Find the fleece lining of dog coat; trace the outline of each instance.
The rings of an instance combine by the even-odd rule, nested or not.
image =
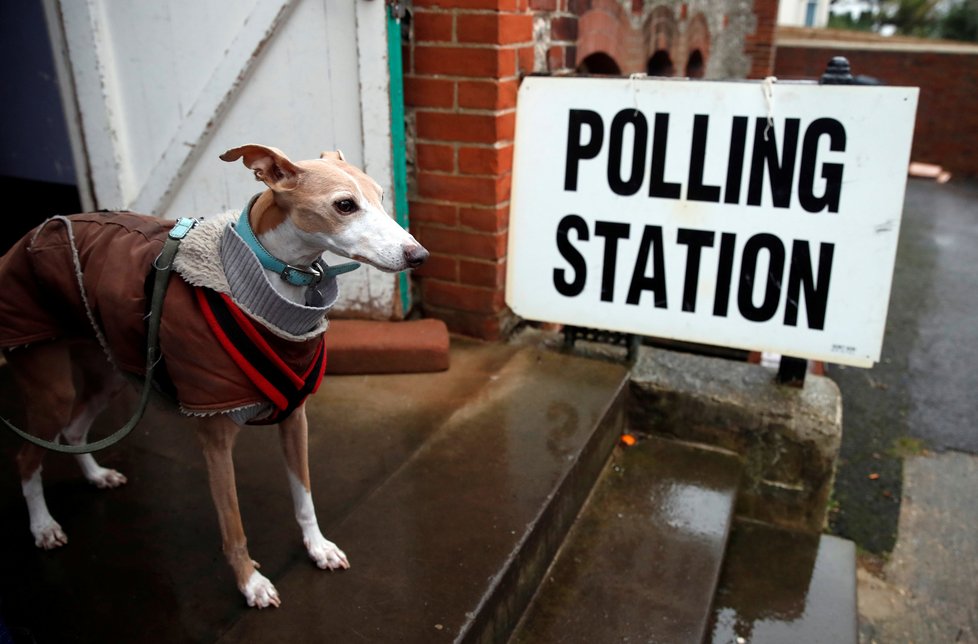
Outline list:
[[[44,223],[19,241],[0,261],[0,348],[9,349],[61,337],[97,337],[116,368],[139,377],[145,372],[146,314],[147,303],[146,280],[174,221],[123,212],[106,212],[55,218]],[[224,217],[202,222],[181,245],[165,301],[160,332],[160,348],[182,412],[195,415],[239,412],[234,419],[241,423],[268,409],[268,399],[238,366],[219,343],[203,317],[190,282],[233,296],[233,289],[220,263],[221,244],[229,229]],[[247,304],[235,302],[258,322],[254,327],[285,364],[298,373],[306,373],[317,355],[326,326],[325,312],[335,300],[335,284],[325,286],[326,292],[312,308],[319,313],[302,319],[307,328],[298,333],[282,329],[251,313]],[[252,305],[263,303],[268,293],[252,298]],[[186,257],[182,246],[197,237]],[[195,264],[195,259],[210,265]]]

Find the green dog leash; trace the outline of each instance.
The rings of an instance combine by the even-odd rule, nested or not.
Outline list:
[[[95,442],[82,445],[68,445],[45,440],[32,435],[16,427],[4,418],[0,418],[7,427],[24,439],[38,446],[61,453],[76,454],[92,453],[114,445],[126,437],[140,421],[145,411],[151,394],[153,373],[159,360],[159,333],[164,299],[172,269],[172,264],[181,240],[198,224],[197,220],[192,218],[180,218],[170,231],[160,254],[153,263],[155,272],[147,334],[146,371],[141,396],[134,414],[126,424],[109,436]]]

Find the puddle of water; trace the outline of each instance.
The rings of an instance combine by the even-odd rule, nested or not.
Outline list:
[[[843,643],[856,641],[854,550],[850,542],[818,535],[788,533],[764,526],[739,525],[735,534],[716,599],[710,640],[715,644],[739,642],[822,642]]]

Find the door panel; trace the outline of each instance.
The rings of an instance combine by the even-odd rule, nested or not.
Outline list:
[[[221,152],[248,142],[276,146],[294,159],[316,158],[322,150],[341,149],[350,162],[364,168],[384,187],[391,215],[394,206],[391,170],[389,75],[387,64],[386,8],[382,1],[332,2],[328,0],[173,0],[163,3],[48,0],[52,37],[62,34],[67,73],[61,84],[77,112],[76,156],[83,160],[78,174],[89,208],[129,209],[169,217],[204,216],[242,207],[261,187],[240,163],[228,164],[217,159]],[[383,319],[403,316],[396,277],[365,267],[341,278],[340,314]]]

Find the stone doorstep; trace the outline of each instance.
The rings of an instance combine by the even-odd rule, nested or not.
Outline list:
[[[733,451],[744,460],[744,475],[737,504],[737,515],[793,530],[821,532],[826,525],[828,503],[833,484],[842,431],[841,395],[833,380],[810,374],[802,390],[776,384],[773,370],[757,365],[643,347],[630,376],[629,426],[635,431]]]
[[[144,423],[122,447],[100,456],[105,465],[125,470],[131,482],[119,490],[94,491],[79,477],[73,459],[47,458],[45,472],[52,509],[72,537],[69,545],[56,553],[38,552],[29,536],[22,496],[16,484],[0,489],[0,509],[15,511],[19,529],[0,531],[0,541],[9,555],[0,564],[0,588],[7,623],[37,634],[38,641],[322,641],[498,641],[508,634],[530,599],[623,430],[627,392],[627,368],[573,356],[455,338],[450,372],[329,378],[309,403],[310,453],[317,510],[326,532],[350,555],[352,570],[327,574],[308,561],[295,525],[275,432],[258,428],[242,432],[235,452],[236,478],[250,548],[282,595],[282,608],[262,611],[247,608],[220,553],[218,527],[191,422],[160,401],[153,402]],[[13,436],[1,435],[0,450],[12,457],[17,444]],[[17,405],[10,387],[0,387],[4,410]],[[98,606],[126,606],[107,620]],[[129,410],[123,404],[106,423]]]
[[[841,440],[841,394],[834,382],[825,377],[810,374],[802,390],[776,385],[772,370],[758,365],[643,347],[630,376],[629,426],[637,431],[728,450],[741,454],[746,466],[737,508],[737,515],[787,528],[819,532],[826,526],[828,507]],[[335,374],[435,372],[449,368],[449,335],[444,323],[438,319],[392,322],[333,319],[328,334],[328,373]],[[515,343],[550,348],[559,346],[558,334],[526,334]],[[590,347],[602,359],[616,359]]]
[[[630,447],[618,448],[573,527],[538,592],[511,640],[513,644],[552,642],[652,641],[657,642],[701,642],[708,631],[712,602],[724,559],[742,465],[736,456],[651,436]]]
[[[501,452],[481,449],[497,442],[526,465],[562,454],[568,437],[563,423],[579,418],[566,410],[581,403],[582,394],[608,366],[593,362],[575,377],[571,366],[578,358],[518,351],[489,382],[496,384],[472,407],[461,408],[434,437],[332,531],[349,550],[371,552],[371,557],[358,556],[357,573],[332,576],[329,584],[321,584],[320,574],[306,563],[285,567],[274,581],[288,592],[290,611],[260,615],[250,612],[227,633],[224,642],[240,641],[267,626],[270,634],[285,621],[308,611],[337,628],[341,622],[377,627],[375,610],[381,603],[389,616],[404,597],[399,592],[413,586],[391,574],[427,570],[413,594],[444,593],[424,586],[447,574],[459,574],[447,596],[476,610],[467,616],[438,614],[440,606],[427,602],[411,624],[435,638],[461,636],[471,641],[497,639],[520,616],[523,599],[536,585],[530,578],[542,575],[573,517],[596,474],[567,478],[574,490],[565,501],[542,488],[529,496],[546,499],[552,510],[529,509],[528,515],[504,519],[489,490],[502,487],[527,495],[534,479],[524,476],[521,486],[479,485],[479,467],[519,474],[522,468],[499,468],[484,457]],[[736,513],[770,523],[813,532],[821,529],[840,436],[841,404],[838,389],[827,379],[810,376],[803,390],[775,386],[772,371],[755,365],[644,348],[630,376],[629,426],[642,432],[737,453],[745,468]],[[509,535],[497,554],[509,553],[501,570],[460,556],[462,552],[482,549],[474,543],[444,543],[397,539],[378,526],[400,530],[436,526],[456,515],[473,524],[489,515],[493,532]],[[569,377],[579,383],[573,396],[552,409],[540,409],[541,369],[554,384]],[[600,465],[621,420],[611,421],[596,441],[584,438],[590,469]],[[476,508],[469,502],[450,509],[452,496],[444,491],[475,485]],[[521,418],[537,431],[518,432],[500,443],[502,421]],[[391,519],[405,514],[408,501],[421,504],[428,518],[409,522]],[[479,601],[464,586],[481,576],[488,573],[490,587]],[[464,477],[448,472],[433,477],[435,463],[465,462]],[[386,560],[382,552],[393,547],[391,561],[402,561],[405,569],[373,568]],[[526,443],[544,425],[553,425],[554,437],[540,442]],[[513,370],[520,362],[530,367],[526,381]],[[547,512],[559,517],[563,528],[548,527]],[[377,583],[387,590],[378,606]],[[499,404],[514,394],[523,402]],[[609,372],[597,380],[615,381]],[[481,451],[484,458],[471,461]]]
[[[429,404],[452,409],[424,441],[370,490],[328,534],[351,556],[352,570],[328,577],[301,560],[273,578],[286,603],[279,611],[246,612],[220,637],[221,643],[271,641],[298,630],[307,641],[455,641],[484,642],[505,640],[526,607],[624,428],[627,368],[554,352],[496,346],[491,352],[505,351],[507,359],[484,375],[484,387],[459,406],[437,388],[429,393]],[[381,423],[388,410],[364,411],[362,421]],[[465,377],[464,360],[454,355],[456,377]],[[384,396],[383,383],[392,376],[377,376]],[[470,343],[458,340],[456,351]]]
[[[788,530],[764,523],[732,518],[743,464],[735,455],[652,436],[634,446],[616,450],[509,643],[630,641],[777,644],[857,643],[855,544],[829,535]]]
[[[379,321],[344,319],[331,320],[326,336],[327,350],[327,374],[374,374],[417,373],[443,371],[449,368],[449,335],[445,323],[437,319],[429,318],[410,321]]]

